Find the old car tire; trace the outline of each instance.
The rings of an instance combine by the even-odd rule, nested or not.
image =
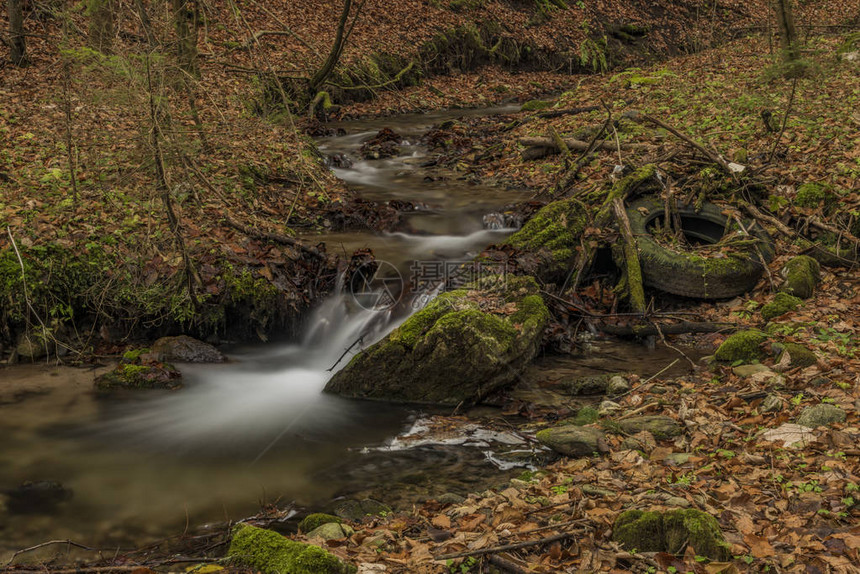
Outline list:
[[[661,245],[655,240],[652,234],[655,224],[664,217],[665,207],[663,200],[653,197],[639,198],[628,206],[627,212],[632,231],[637,240],[644,285],[673,294],[698,299],[716,299],[733,297],[753,289],[764,271],[762,260],[769,262],[774,256],[773,244],[767,232],[753,221],[744,221],[743,225],[750,234],[758,240],[755,246],[733,250],[726,256],[704,255],[695,251],[677,251]],[[683,232],[687,238],[701,244],[712,244],[718,242],[728,229],[738,229],[737,223],[729,221],[716,204],[705,203],[700,210],[676,202],[675,208],[679,215]]]

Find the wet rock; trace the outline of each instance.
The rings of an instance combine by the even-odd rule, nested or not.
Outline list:
[[[465,497],[455,493],[446,493],[436,498],[436,501],[441,504],[445,505],[452,504],[460,504],[465,501]]]
[[[772,301],[764,305],[761,310],[761,316],[765,321],[769,321],[773,319],[795,310],[802,305],[802,299],[784,292],[777,293]]]
[[[628,392],[631,388],[630,384],[626,378],[619,375],[615,375],[610,378],[606,388],[606,391],[609,396],[617,396]]]
[[[511,212],[493,212],[482,216],[483,228],[491,230],[514,229],[519,229],[522,225],[523,218],[520,214]]]
[[[721,561],[731,558],[730,545],[725,540],[716,519],[710,515],[695,509],[685,509],[665,512],[634,510],[625,511],[619,515],[613,528],[613,540],[620,543],[629,551],[636,550],[640,552],[667,552],[671,554],[682,554],[687,546],[691,546],[698,555]]]
[[[398,134],[389,128],[383,128],[372,138],[366,142],[359,148],[359,152],[363,158],[371,160],[378,159],[382,159],[395,156],[400,153],[400,144],[403,138]]]
[[[104,392],[119,389],[175,389],[181,387],[181,373],[170,364],[158,361],[153,353],[147,347],[126,352],[115,369],[96,378],[94,382],[95,389],[100,392]]]
[[[815,288],[820,280],[820,263],[808,255],[800,255],[789,260],[781,270],[781,274],[785,280],[783,284],[779,287],[779,291],[804,299],[810,298],[813,294]]]
[[[48,513],[54,511],[58,505],[72,498],[73,491],[64,487],[61,483],[53,481],[26,481],[16,488],[5,492],[7,499],[6,505],[9,512],[18,514],[41,513]]]
[[[567,394],[574,395],[592,395],[605,394],[609,381],[609,375],[591,375],[563,381],[559,384]]]
[[[829,426],[833,423],[840,423],[846,421],[846,414],[844,410],[835,405],[824,403],[813,406],[806,407],[796,421],[798,425],[811,428],[816,428],[820,426]]]
[[[564,425],[539,431],[536,436],[537,440],[542,444],[563,455],[574,457],[584,457],[608,450],[605,444],[603,432],[595,428],[572,425]]]
[[[771,394],[766,397],[762,402],[759,409],[761,413],[766,413],[777,412],[783,409],[783,401],[781,397],[777,395]]]
[[[310,532],[325,524],[332,523],[341,523],[342,519],[339,517],[323,513],[312,513],[305,517],[299,524],[299,530],[304,533]]]
[[[333,168],[347,169],[352,167],[353,163],[351,159],[348,155],[344,154],[334,154],[328,157],[328,165]]]
[[[226,359],[214,346],[185,335],[169,337],[163,337],[155,341],[151,348],[151,353],[155,355],[159,361],[197,363],[217,363],[222,362]]]
[[[656,415],[633,417],[619,422],[620,427],[625,433],[634,434],[644,431],[650,432],[656,439],[661,440],[672,438],[681,434],[682,429],[679,423],[668,416]]]
[[[380,515],[385,515],[391,513],[391,508],[378,501],[368,498],[358,500],[353,499],[341,501],[335,505],[335,514],[342,519],[353,521],[360,521],[367,516]]]
[[[532,277],[484,277],[480,289],[464,289],[443,293],[380,341],[354,357],[346,367],[334,375],[326,386],[326,391],[349,397],[396,402],[451,405],[472,404],[515,381],[519,373],[537,353],[549,313],[540,295],[537,284]]]
[[[245,524],[239,524],[232,530],[232,540],[227,555],[234,561],[252,568],[266,574],[293,572],[297,574],[353,574],[356,567],[345,564],[339,559],[325,550],[317,546],[290,540],[275,532]]]
[[[331,540],[335,540],[347,538],[354,534],[354,529],[348,525],[336,522],[330,522],[321,525],[307,534],[307,538],[321,538],[326,541]]]
[[[719,361],[732,363],[737,361],[750,362],[761,360],[765,357],[765,353],[760,346],[768,339],[767,334],[757,330],[747,330],[738,332],[728,337],[719,347],[715,353],[715,358]]]

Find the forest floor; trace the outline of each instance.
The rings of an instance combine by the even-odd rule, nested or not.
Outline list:
[[[568,193],[585,193],[592,184],[607,181],[615,164],[657,163],[681,195],[705,193],[729,208],[752,198],[798,236],[778,236],[778,255],[755,290],[730,302],[682,304],[701,321],[728,321],[742,328],[768,328],[759,370],[738,369],[739,365],[698,362],[693,376],[633,381],[632,391],[617,400],[622,414],[666,415],[684,427],[681,437],[656,441],[641,437],[641,448],[631,449],[626,435],[606,419],[591,424],[605,431],[608,453],[600,457],[566,458],[495,491],[474,494],[459,504],[434,503],[353,524],[355,535],[321,544],[366,572],[487,572],[492,555],[500,572],[676,571],[852,572],[860,561],[860,347],[860,279],[855,267],[824,267],[816,293],[797,309],[766,323],[759,312],[773,297],[783,263],[807,248],[798,238],[822,239],[829,232],[814,221],[856,237],[860,215],[860,97],[857,62],[840,57],[849,35],[809,35],[805,55],[811,64],[804,78],[783,80],[768,38],[753,35],[720,47],[651,64],[574,78],[554,72],[521,73],[496,67],[424,79],[420,85],[378,94],[374,100],[344,105],[338,113],[352,117],[529,99],[560,92],[543,112],[597,105],[600,109],[550,118],[533,112],[458,121],[439,135],[438,163],[463,177],[531,189],[545,198],[579,155],[523,159],[520,139],[557,133],[588,138],[610,115],[619,122],[610,137],[640,148],[602,153],[584,163]],[[292,237],[297,230],[334,228],[345,205],[352,206],[351,224],[381,229],[392,215],[363,206],[331,175],[299,130],[249,113],[249,80],[234,66],[249,67],[295,53],[295,68],[308,65],[331,38],[337,5],[325,11],[312,2],[282,13],[252,2],[233,26],[211,26],[197,98],[207,129],[204,143],[168,74],[159,81],[171,98],[172,125],[163,128],[174,204],[189,251],[200,269],[199,297],[233,296],[294,275],[310,277],[294,295],[296,309],[310,304],[317,270],[294,245],[274,245],[225,222],[225,213],[252,227]],[[152,80],[140,66],[123,70],[123,82],[103,71],[83,73],[88,61],[73,58],[74,74],[61,64],[49,40],[33,39],[34,63],[28,70],[3,69],[0,135],[7,143],[1,155],[0,247],[14,271],[10,240],[34,260],[58,248],[98,255],[98,265],[109,279],[116,261],[129,261],[130,284],[149,290],[137,317],[193,313],[185,294],[172,298],[169,307],[146,308],[165,299],[164,280],[181,293],[186,266],[164,212],[166,205],[153,182],[151,152],[141,135],[156,129],[146,111]],[[611,540],[612,524],[622,509],[699,508],[717,517],[731,547],[732,562],[708,562],[691,551],[681,555],[628,552]],[[461,14],[432,2],[389,3],[370,1],[345,61],[385,46],[396,53],[460,21]],[[754,190],[735,190],[694,150],[663,129],[650,129],[622,118],[633,109],[659,118],[695,141],[758,173]],[[840,24],[860,14],[858,2],[805,2],[803,17],[821,24]],[[313,50],[287,35],[268,38],[263,55],[237,49],[247,38],[244,21],[257,30],[287,26],[318,41]],[[786,429],[809,406],[831,404],[845,412],[845,421],[811,430]],[[801,343],[815,352],[815,364],[797,368],[779,362],[772,344]],[[727,3],[745,26],[767,21],[766,2]],[[497,13],[515,24],[528,17],[507,3],[475,3],[466,14]],[[581,301],[594,313],[614,308],[615,300],[595,285],[585,285]],[[565,30],[581,30],[582,10],[613,10],[623,3],[601,2],[552,16],[572,20]],[[531,434],[572,413],[542,412],[520,431]],[[724,333],[668,340],[712,350],[725,338]],[[553,40],[553,18],[528,29],[537,47]],[[797,191],[805,183],[821,184],[822,201],[800,204]],[[398,35],[390,31],[407,16],[423,25]],[[108,293],[114,281],[70,287]],[[656,297],[656,310],[682,308],[678,301]],[[226,67],[213,48],[241,56]],[[227,266],[241,267],[240,280],[224,279]],[[762,401],[775,396],[779,409],[763,413]],[[500,545],[541,540],[521,549],[501,550]],[[125,332],[106,338],[122,349]],[[38,309],[62,319],[63,307]],[[112,305],[121,305],[127,295],[116,293]],[[438,555],[474,553],[438,561]],[[781,429],[781,439],[764,433]]]

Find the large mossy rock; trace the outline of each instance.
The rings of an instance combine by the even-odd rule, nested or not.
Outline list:
[[[643,431],[649,431],[657,440],[666,440],[677,436],[682,433],[682,427],[678,422],[670,417],[661,415],[646,415],[644,416],[638,416],[623,420],[619,424],[621,429],[626,433],[634,435]]]
[[[151,353],[155,355],[162,361],[197,363],[219,363],[225,360],[224,356],[214,346],[186,335],[163,337],[155,341],[151,348]]]
[[[533,278],[509,276],[484,279],[481,290],[458,290],[442,294],[383,339],[359,354],[326,385],[326,391],[349,397],[395,402],[450,405],[472,404],[513,382],[521,371],[536,355],[549,314]]]
[[[688,545],[692,547],[697,555],[720,561],[728,560],[731,556],[729,544],[725,541],[717,521],[713,516],[695,509],[684,509],[665,512],[632,510],[621,513],[616,520],[613,530],[613,540],[622,544],[628,551],[653,552],[667,552],[671,554],[682,554]]]
[[[844,410],[833,404],[822,403],[817,405],[805,408],[797,420],[797,424],[811,428],[816,428],[820,426],[829,426],[833,423],[840,423],[846,421],[846,414]]]
[[[718,348],[715,353],[715,358],[719,361],[733,363],[737,361],[748,362],[758,361],[764,358],[766,354],[761,345],[769,338],[767,334],[757,330],[747,330],[745,331],[740,331],[728,337]]]
[[[581,236],[588,223],[588,217],[583,203],[575,198],[552,202],[540,210],[517,232],[508,239],[509,244],[525,253],[517,259],[519,266],[526,272],[534,275],[543,281],[550,283],[563,281],[575,266]]]
[[[95,389],[100,392],[111,391],[117,389],[175,389],[182,386],[182,380],[181,373],[170,364],[155,360],[147,348],[126,352],[115,369],[96,378],[94,382]]]
[[[355,567],[345,564],[336,557],[320,547],[290,540],[275,532],[240,523],[234,529],[228,555],[234,561],[266,574],[351,574],[357,571]]]

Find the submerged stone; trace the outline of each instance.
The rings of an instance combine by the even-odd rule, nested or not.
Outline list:
[[[345,368],[333,376],[325,390],[349,397],[396,402],[451,405],[472,404],[515,381],[519,373],[537,353],[544,328],[549,320],[549,313],[539,294],[539,287],[532,277],[509,277],[484,280],[481,289],[463,289],[442,294],[377,343],[355,356]]]
[[[715,358],[720,361],[727,362],[734,362],[738,361],[747,362],[751,362],[763,359],[766,353],[760,347],[769,337],[764,333],[757,330],[749,330],[745,331],[740,331],[728,337],[719,347],[715,353]]]
[[[11,513],[25,514],[36,513],[49,513],[55,510],[59,504],[72,498],[74,492],[58,482],[45,480],[40,481],[26,481],[16,488],[6,491],[7,499],[6,506]]]
[[[168,363],[149,362],[145,364],[138,362],[120,362],[115,369],[96,378],[94,384],[97,391],[108,391],[118,389],[175,389],[182,386],[181,373]]]
[[[351,574],[357,571],[355,567],[344,563],[332,554],[317,546],[290,540],[275,532],[245,524],[239,524],[233,529],[231,542],[227,555],[232,560],[266,574]]]

